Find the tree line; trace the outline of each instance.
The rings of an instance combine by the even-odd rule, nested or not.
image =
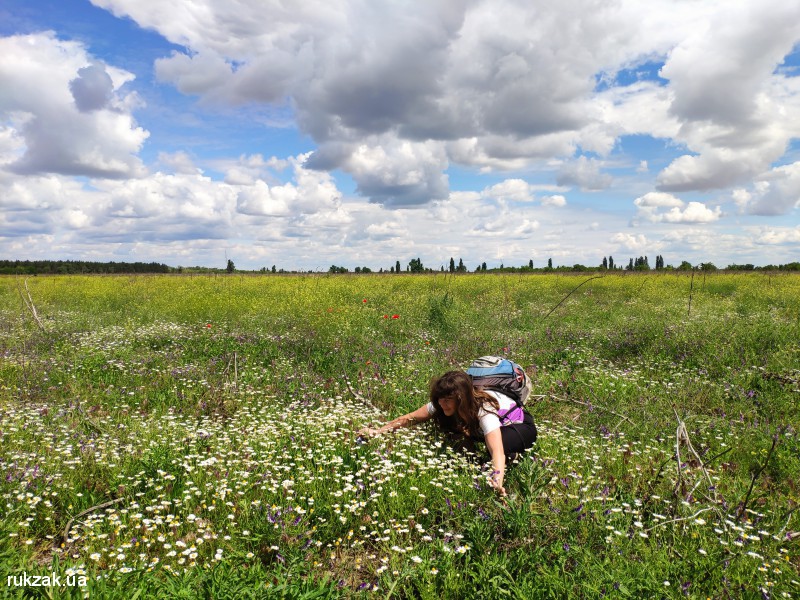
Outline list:
[[[160,263],[152,262],[148,263],[142,262],[111,262],[60,260],[37,260],[33,261],[27,260],[23,261],[17,260],[0,260],[0,274],[34,275],[39,274],[112,274],[135,273],[168,273],[175,272],[179,270]]]
[[[705,271],[723,270],[728,271],[800,271],[800,262],[791,262],[786,264],[758,266],[751,264],[731,264],[721,269],[710,262],[702,262],[696,265],[684,260],[676,266],[666,263],[662,255],[657,255],[652,267],[648,256],[631,257],[625,266],[615,262],[613,256],[603,257],[598,266],[588,266],[580,264],[554,266],[552,258],[548,259],[546,266],[535,268],[532,258],[526,265],[516,266],[507,266],[501,262],[499,267],[488,268],[486,261],[477,265],[473,272],[477,273],[484,272],[582,272],[605,271],[690,271],[694,270]],[[399,260],[388,269],[379,269],[378,273],[433,273],[437,272],[466,273],[468,269],[460,257],[457,264],[451,256],[447,270],[443,264],[437,269],[424,266],[420,258],[412,258],[403,270]],[[328,269],[328,273],[350,273],[349,268],[342,266],[333,265]],[[374,272],[367,267],[355,267],[354,273],[369,273]]]
[[[218,268],[197,266],[193,267],[172,267],[158,262],[109,262],[69,260],[40,260],[34,261],[0,260],[0,274],[10,275],[65,274],[127,274],[150,273],[214,273],[255,272],[270,274],[304,273],[306,271],[286,270],[272,264],[271,268],[263,267],[256,271],[239,270],[230,258],[224,268]],[[657,255],[652,267],[648,256],[631,257],[625,266],[616,262],[613,256],[604,256],[598,266],[588,266],[581,264],[555,266],[551,257],[543,267],[535,267],[532,259],[526,264],[515,266],[506,266],[503,262],[498,266],[488,267],[486,262],[482,262],[474,268],[473,273],[576,272],[635,271],[718,271],[800,271],[800,261],[783,264],[758,266],[751,264],[731,264],[721,269],[710,262],[704,262],[694,265],[684,259],[676,266],[666,264],[663,256]],[[357,266],[351,271],[348,267],[331,265],[326,272],[334,274],[354,273],[358,274],[381,273],[399,274],[404,273],[465,273],[470,272],[460,257],[457,262],[452,256],[447,267],[443,264],[436,268],[426,267],[419,257],[410,260],[403,269],[400,259],[388,268],[375,269],[365,266]]]

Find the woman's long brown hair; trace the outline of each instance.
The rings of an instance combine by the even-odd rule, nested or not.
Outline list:
[[[489,404],[497,412],[499,408],[499,403],[494,397],[482,390],[474,388],[470,377],[464,371],[450,371],[431,381],[430,388],[430,400],[436,409],[433,415],[435,422],[445,432],[458,432],[470,437],[481,437],[479,418],[479,411],[485,404]],[[456,400],[456,410],[453,416],[449,417],[445,415],[440,406],[439,400],[450,396]]]

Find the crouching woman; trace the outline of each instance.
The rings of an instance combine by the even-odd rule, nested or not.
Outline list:
[[[430,388],[430,402],[414,411],[390,421],[379,428],[366,428],[359,432],[363,435],[377,435],[403,427],[407,427],[433,419],[442,431],[461,435],[468,439],[484,441],[490,455],[493,468],[489,483],[501,496],[505,496],[504,480],[507,459],[530,448],[536,440],[537,432],[532,416],[517,405],[513,399],[497,391],[475,388],[469,375],[462,371],[451,371],[432,381]]]

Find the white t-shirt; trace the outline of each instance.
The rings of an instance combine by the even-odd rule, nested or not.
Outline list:
[[[513,399],[499,392],[491,390],[483,390],[487,393],[493,396],[498,402],[499,406],[499,410],[495,411],[494,407],[489,404],[485,404],[479,411],[478,415],[481,430],[484,436],[494,430],[507,425],[523,422],[524,414],[522,409],[517,405]],[[428,415],[433,415],[436,411],[435,405],[430,401],[427,406]]]

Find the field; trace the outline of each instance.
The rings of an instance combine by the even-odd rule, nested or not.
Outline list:
[[[587,275],[142,276],[1,278],[0,294],[0,596],[67,598],[599,598],[800,598],[800,443],[800,279],[797,275],[668,273]],[[507,473],[508,502],[502,502],[485,483],[487,455],[467,455],[426,425],[362,442],[354,434],[362,426],[390,419],[425,403],[429,379],[484,354],[506,354],[527,368],[535,388],[528,406],[539,427],[539,442]]]

